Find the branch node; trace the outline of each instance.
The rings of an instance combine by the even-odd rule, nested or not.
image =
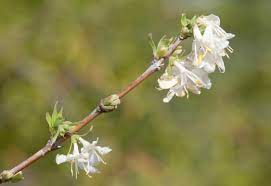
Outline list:
[[[0,185],[1,183],[10,182],[15,183],[24,179],[23,175],[21,171],[15,174],[10,170],[4,170],[0,175]]]
[[[112,94],[114,95],[111,95],[101,100],[99,105],[98,108],[98,112],[103,113],[110,112],[114,111],[121,102],[119,96],[116,94]]]
[[[153,59],[151,63],[151,65],[152,63],[151,68],[157,69],[158,71],[165,65],[161,62],[164,60],[161,60],[162,59],[164,58],[161,58],[160,60],[156,59]]]

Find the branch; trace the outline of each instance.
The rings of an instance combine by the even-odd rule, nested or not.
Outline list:
[[[0,175],[0,184],[5,182],[10,181],[10,178],[26,168],[40,159],[46,155],[51,151],[59,149],[61,144],[65,141],[70,138],[72,134],[74,134],[78,132],[85,126],[97,117],[103,113],[109,112],[114,110],[115,109],[109,110],[104,110],[103,107],[102,100],[91,113],[82,120],[70,131],[63,136],[65,137],[58,137],[58,139],[53,143],[52,144],[50,139],[46,145],[34,154],[27,159],[23,161],[17,165],[13,168],[12,169],[3,171]],[[187,37],[178,37],[175,41],[170,47],[168,51],[165,56],[159,59],[153,59],[151,64],[148,69],[121,91],[116,94],[119,98],[120,99],[127,95],[130,92],[139,85],[145,80],[157,71],[158,71],[174,52],[181,43]]]

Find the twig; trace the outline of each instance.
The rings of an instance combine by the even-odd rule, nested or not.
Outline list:
[[[76,125],[72,130],[67,133],[66,133],[64,137],[60,137],[52,144],[50,140],[48,142],[45,146],[38,151],[27,159],[23,161],[11,169],[6,171],[13,175],[21,171],[29,166],[46,155],[50,152],[59,148],[60,148],[60,146],[65,140],[69,139],[71,135],[76,133],[78,132],[85,126],[93,120],[98,116],[106,112],[100,109],[100,103],[93,111]],[[143,73],[136,79],[132,82],[125,88],[117,94],[120,100],[122,98],[126,95],[139,85],[146,79],[160,69],[160,68],[164,63],[170,57],[185,38],[181,37],[178,37],[175,42],[171,45],[168,52],[165,56],[158,60],[157,59],[153,59],[152,63],[147,70]],[[5,180],[1,179],[1,175],[2,175],[4,171],[0,174],[0,184],[6,182]]]

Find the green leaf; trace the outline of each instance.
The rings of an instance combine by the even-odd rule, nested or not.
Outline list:
[[[60,131],[58,130],[57,130],[54,135],[51,136],[51,142],[52,144],[55,143],[55,142],[57,139],[59,135]]]
[[[190,20],[190,24],[193,26],[196,22],[197,18],[197,16],[193,16],[194,17]]]
[[[63,108],[62,106],[59,112],[57,108],[58,103],[57,102],[54,106],[54,109],[51,117],[49,113],[46,113],[46,120],[49,126],[49,130],[51,134],[51,143],[54,143],[59,136],[63,136],[73,127],[77,124],[79,123],[77,122],[65,121],[65,120],[63,116]]]
[[[59,135],[63,137],[64,137],[66,132],[66,128],[64,126],[60,126],[59,129]],[[67,129],[67,131],[68,131],[68,130]]]
[[[63,116],[63,107],[61,107],[59,114],[62,118]]]
[[[164,35],[159,41],[157,47],[157,49],[162,47],[163,46],[167,43],[166,35]]]
[[[57,108],[58,102],[56,102],[54,106],[54,107],[52,115],[52,122],[54,128],[57,120],[58,113],[57,112]]]
[[[181,17],[181,25],[182,27],[186,27],[189,23],[189,21],[186,16],[186,14],[182,14]]]
[[[156,56],[157,49],[152,37],[152,36],[151,32],[148,36],[149,43],[151,47],[153,52],[153,56],[157,57]]]
[[[174,37],[168,39],[168,38],[165,37],[167,36],[163,36],[160,40],[157,47],[157,57],[159,58],[164,57],[167,53],[169,49],[170,46],[175,39],[176,38],[172,38]]]
[[[50,128],[52,128],[52,119],[49,113],[47,111],[46,116],[46,120]]]

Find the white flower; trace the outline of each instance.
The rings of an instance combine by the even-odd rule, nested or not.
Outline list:
[[[85,171],[87,175],[93,174],[95,173],[99,173],[99,171],[94,167],[100,162],[105,163],[100,156],[108,153],[112,150],[108,147],[104,147],[96,146],[98,140],[94,141],[90,143],[82,138],[80,136],[78,139],[83,146],[80,151],[77,143],[73,143],[73,153],[71,154],[65,155],[61,154],[56,156],[56,162],[57,164],[61,164],[66,162],[70,162],[71,164],[71,171],[72,175],[73,175],[75,170],[75,173],[76,178],[79,173],[79,169],[81,169]]]
[[[191,54],[190,53],[189,58],[193,61],[193,65],[199,68],[201,68],[205,70],[206,72],[211,73],[215,71],[217,65],[220,71],[221,72],[225,72],[225,67],[223,59],[224,54],[225,52],[223,47],[221,50],[221,47],[212,47],[211,49],[211,45],[205,44],[207,43],[200,42],[197,40],[195,40],[192,45],[193,46]],[[217,44],[219,43],[215,43],[213,44]]]
[[[160,89],[169,89],[174,86],[178,83],[178,79],[177,76],[175,76],[169,75],[166,71],[158,80],[158,82]]]
[[[213,15],[198,17],[196,21],[191,21],[193,24],[193,31],[194,39],[192,45],[192,51],[185,58],[181,56],[183,60],[179,60],[180,58],[180,54],[176,56],[169,59],[169,65],[164,74],[158,79],[159,89],[167,89],[169,90],[166,97],[162,100],[165,102],[169,102],[174,96],[182,97],[186,96],[189,97],[189,92],[196,94],[200,94],[202,88],[210,89],[212,84],[207,74],[214,72],[217,66],[220,72],[225,72],[225,67],[223,59],[224,56],[229,57],[227,53],[228,50],[231,54],[233,51],[229,44],[229,39],[235,38],[234,34],[228,33],[220,27],[220,21],[219,17],[212,14]]]
[[[222,56],[223,57],[225,56],[229,57],[226,51],[227,50],[232,53],[233,49],[229,45],[229,41],[227,41],[235,36],[230,33],[226,33],[220,26],[220,21],[218,17],[214,15],[208,15],[210,16],[199,17],[197,21],[201,25],[206,27],[202,35],[199,27],[196,23],[193,28],[194,38],[192,52],[189,58],[193,60],[193,64],[199,68],[202,68],[209,73],[214,72],[216,65],[221,72],[225,72],[225,68]]]
[[[207,89],[211,88],[211,83],[208,77],[208,73],[199,68],[195,68],[190,64],[191,62],[187,59],[183,61],[175,61],[171,71],[171,72],[170,76],[167,72],[162,75],[158,80],[159,85],[161,89],[169,89],[167,96],[162,100],[167,103],[175,96],[175,95],[179,97],[184,97],[185,95],[189,96],[189,92],[187,91],[190,91],[195,94],[199,94],[201,93],[200,88],[205,88]]]
[[[214,33],[215,34],[221,39],[223,39],[227,40],[231,39],[236,36],[235,35],[231,33],[228,33],[220,27],[220,18],[217,16],[213,14],[211,14],[211,15],[199,17],[197,21],[201,24],[202,24],[207,27],[210,27]]]
[[[86,160],[79,151],[78,145],[79,144],[75,143],[73,145],[73,153],[71,154],[65,155],[61,154],[60,156],[59,153],[56,157],[56,162],[57,164],[61,164],[66,162],[70,162],[71,164],[71,171],[72,175],[74,174],[74,170],[75,170],[75,174],[76,178],[79,173],[79,168],[81,168],[83,164]]]
[[[107,154],[113,150],[108,147],[102,147],[97,145],[98,142],[98,138],[96,141],[94,141],[91,143],[87,141],[80,137],[79,140],[83,146],[81,149],[81,152],[84,153],[88,154],[88,161],[91,165],[95,165],[101,162],[105,164],[106,164],[101,157],[103,155]]]

